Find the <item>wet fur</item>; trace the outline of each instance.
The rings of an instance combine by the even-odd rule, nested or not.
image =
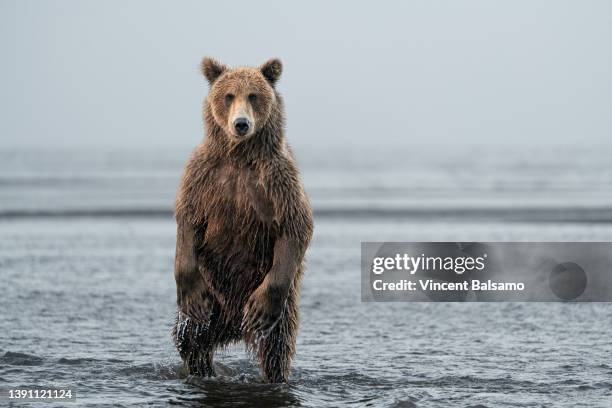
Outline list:
[[[217,63],[204,61],[202,70],[212,86],[204,105],[206,139],[194,152],[185,169],[176,202],[177,242],[175,265],[178,312],[172,335],[182,359],[191,374],[209,376],[214,374],[212,363],[214,350],[243,339],[259,360],[263,376],[269,382],[287,382],[291,360],[294,354],[299,320],[298,310],[300,281],[303,271],[303,258],[313,230],[311,209],[303,189],[294,159],[284,139],[283,102],[274,85],[280,74],[281,65],[264,66],[260,69],[242,68],[231,70]],[[255,134],[246,140],[236,141],[224,126],[223,114],[228,108],[220,102],[228,87],[255,87],[262,96],[259,102],[267,105],[254,107],[259,122]],[[268,285],[272,307],[280,313],[278,321],[265,333],[243,329],[244,308],[252,294],[258,289],[275,265],[295,265],[295,271],[280,272],[275,269],[273,281],[290,278],[288,295],[274,296],[274,285]],[[291,260],[279,259],[281,255]]]

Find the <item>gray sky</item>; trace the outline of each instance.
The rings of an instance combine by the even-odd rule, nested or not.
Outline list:
[[[383,144],[395,145],[422,142],[448,146],[459,143],[494,145],[516,143],[610,146],[612,136],[612,1],[531,1],[289,2],[117,1],[0,1],[0,46],[4,57],[0,69],[2,80],[0,134],[3,146],[136,146],[146,143],[156,146],[194,146],[202,137],[201,102],[208,88],[197,67],[202,56],[211,55],[230,65],[257,65],[274,56],[282,58],[285,69],[279,88],[286,98],[289,140],[295,147]]]

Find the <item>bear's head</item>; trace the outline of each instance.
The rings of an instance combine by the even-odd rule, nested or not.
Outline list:
[[[282,72],[282,65],[279,59],[271,59],[258,68],[243,67],[231,69],[211,58],[206,57],[202,60],[201,68],[210,85],[210,89],[207,100],[216,124],[223,129],[228,136],[235,141],[243,141],[257,133],[268,121],[278,101],[274,87]]]

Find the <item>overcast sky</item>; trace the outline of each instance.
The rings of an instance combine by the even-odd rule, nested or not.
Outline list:
[[[208,89],[199,71],[199,61],[206,54],[232,65],[258,65],[273,56],[283,59],[285,70],[279,88],[286,98],[289,140],[295,147],[383,144],[426,142],[438,145],[519,143],[610,146],[612,135],[612,1],[368,1],[275,2],[133,1],[0,1],[0,46],[2,50],[0,108],[0,135],[3,147],[28,146],[137,146],[145,143],[157,146],[191,146],[202,140],[201,102]]]

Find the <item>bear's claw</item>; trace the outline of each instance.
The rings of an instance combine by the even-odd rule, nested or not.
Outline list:
[[[259,288],[252,294],[244,308],[244,313],[241,328],[243,332],[249,332],[253,333],[258,332],[269,332],[279,322],[281,315],[282,307],[275,306],[270,300],[264,287]]]

